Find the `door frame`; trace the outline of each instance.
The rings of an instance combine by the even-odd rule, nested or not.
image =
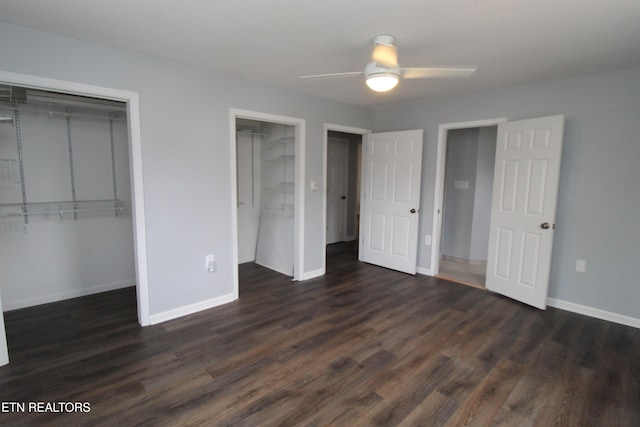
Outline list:
[[[148,268],[146,238],[146,219],[144,201],[143,171],[139,95],[135,92],[62,80],[53,79],[18,73],[7,72],[0,70],[0,82],[38,90],[53,91],[83,96],[112,100],[126,103],[127,109],[128,140],[129,154],[129,165],[131,172],[131,186],[134,251],[136,270],[137,309],[138,321],[141,326],[150,326]],[[8,362],[8,350],[6,355],[0,342],[0,365],[4,362]],[[0,332],[0,337],[5,334],[4,326]]]
[[[321,271],[313,277],[326,274],[326,233],[327,219],[326,215],[327,203],[327,196],[326,192],[327,184],[327,161],[328,139],[328,131],[334,131],[359,135],[363,136],[373,132],[369,129],[359,128],[335,124],[329,123],[324,123],[323,130],[323,147],[322,151],[323,159],[323,164],[322,168],[323,174],[323,179],[321,189],[322,193],[322,263]],[[364,170],[361,170],[361,181]],[[361,150],[364,150],[364,144],[362,144]],[[362,195],[359,196],[362,203]]]
[[[439,273],[439,264],[441,248],[442,229],[443,219],[445,174],[446,164],[447,138],[449,130],[495,126],[508,120],[505,118],[490,119],[439,124],[436,157],[436,179],[434,187],[434,209],[433,214],[431,252],[430,268],[429,275],[434,276]]]
[[[229,132],[230,136],[230,177],[232,198],[231,203],[232,238],[233,286],[234,300],[239,298],[238,254],[237,211],[237,158],[236,119],[240,118],[293,126],[295,130],[295,156],[294,165],[295,170],[294,213],[294,271],[293,280],[303,280],[304,254],[304,216],[305,212],[304,197],[305,183],[304,179],[305,169],[305,127],[306,121],[303,119],[235,108],[230,108]]]

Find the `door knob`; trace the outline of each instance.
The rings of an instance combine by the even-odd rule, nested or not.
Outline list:
[[[545,222],[540,225],[541,228],[546,230],[547,229],[551,228],[550,227],[549,223]]]
[[[411,208],[410,213],[414,214],[412,213],[416,213],[416,209],[412,209]]]

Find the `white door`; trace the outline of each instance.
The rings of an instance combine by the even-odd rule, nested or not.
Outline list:
[[[363,174],[359,260],[411,274],[416,274],[416,263],[419,219],[420,191],[423,130],[406,131],[371,134],[366,135],[363,146]]]
[[[546,308],[549,274],[555,223],[556,205],[562,146],[564,117],[560,115],[498,124],[495,174],[493,192],[486,285],[488,289],[541,309]]]
[[[344,240],[346,223],[347,191],[347,185],[348,141],[343,139],[335,138],[328,138],[327,153],[327,203],[326,244],[336,243]]]

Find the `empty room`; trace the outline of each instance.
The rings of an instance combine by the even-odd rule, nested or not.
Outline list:
[[[640,4],[632,0],[497,1],[263,1],[93,0],[3,0],[0,9],[0,425],[479,426],[640,426],[640,226]]]

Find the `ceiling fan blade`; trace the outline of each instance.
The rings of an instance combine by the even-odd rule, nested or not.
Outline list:
[[[297,78],[302,79],[318,78],[335,77],[348,77],[364,75],[364,71],[357,71],[355,72],[350,72],[334,73],[322,74],[310,75],[300,76]]]
[[[456,68],[434,67],[417,67],[415,68],[401,68],[401,73],[403,78],[411,79],[414,78],[440,78],[463,77],[467,77],[474,73],[478,68]]]
[[[376,43],[373,51],[372,58],[377,64],[377,65],[388,68],[393,68],[398,66],[397,50],[395,46],[387,44]]]

